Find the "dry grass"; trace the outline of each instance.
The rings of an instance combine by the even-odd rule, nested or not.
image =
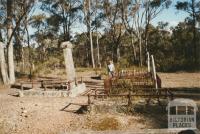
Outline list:
[[[121,123],[114,117],[105,117],[99,120],[88,122],[87,127],[88,125],[89,129],[91,129],[97,131],[113,130],[119,130],[121,127]]]

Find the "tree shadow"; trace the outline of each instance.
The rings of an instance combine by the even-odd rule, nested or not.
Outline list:
[[[149,105],[137,103],[138,104],[133,104],[130,106],[125,105],[121,106],[118,107],[118,112],[120,112],[124,113],[128,115],[138,116],[142,117],[143,120],[144,118],[144,123],[147,122],[151,122],[149,130],[150,129],[161,128],[167,128],[167,113],[166,108],[162,106],[162,107],[157,104],[149,104]]]

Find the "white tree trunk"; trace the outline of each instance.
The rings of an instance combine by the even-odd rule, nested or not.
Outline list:
[[[91,52],[92,66],[94,68],[95,68],[94,55],[93,42],[92,34],[91,29],[90,27],[90,42]]]
[[[0,69],[1,73],[0,71],[1,75],[0,73],[1,77],[0,75],[1,78],[2,76],[3,84],[9,84],[8,73],[7,72],[5,59],[4,50],[4,45],[1,41],[0,43]]]
[[[15,83],[15,75],[14,62],[13,47],[13,43],[12,38],[10,42],[8,45],[8,69],[10,81],[10,85],[11,84]],[[8,40],[10,40],[11,36],[11,35],[13,31],[11,27],[11,25],[8,29]]]
[[[133,38],[134,40],[133,33],[131,33],[131,44],[133,49],[134,61],[135,61],[137,56],[136,53],[136,49],[134,43],[134,42]]]
[[[98,34],[97,32],[97,37],[96,41],[97,45],[97,61],[100,68],[101,68],[100,57],[99,45],[99,41]]]
[[[153,77],[155,84],[154,82],[155,85],[156,90],[158,87],[157,81],[156,72],[155,64],[153,55],[151,55],[152,67],[152,71]]]
[[[142,39],[140,34],[139,39],[139,61],[140,59],[139,63],[141,67],[143,66],[143,62],[142,51]]]
[[[148,51],[147,53],[147,62],[148,72],[150,72],[150,56]]]
[[[91,18],[89,15],[88,19],[89,17],[88,23],[89,21],[89,33],[90,43],[91,53],[92,67],[95,68],[94,55],[93,42],[92,34],[91,27]],[[88,0],[89,4],[88,2],[89,6],[88,16],[89,14],[90,16],[90,8],[91,10],[90,6],[91,8],[91,4],[90,0]]]

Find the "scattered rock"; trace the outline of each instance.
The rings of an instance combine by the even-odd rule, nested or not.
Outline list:
[[[24,97],[24,95],[23,91],[19,91],[19,97]]]
[[[28,115],[23,116],[26,118],[28,118]]]
[[[28,112],[25,110],[23,110],[22,113],[26,114]]]

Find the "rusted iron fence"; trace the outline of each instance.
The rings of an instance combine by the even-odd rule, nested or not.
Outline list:
[[[147,99],[147,103],[149,103],[152,98],[156,98],[159,104],[160,104],[160,99],[163,98],[173,99],[174,95],[171,91],[165,88],[161,88],[161,81],[160,77],[156,74],[156,80],[152,72],[148,72],[147,70],[121,70],[116,73],[113,78],[108,78],[104,80],[104,89],[94,89],[94,91],[90,94],[88,95],[94,97],[94,99],[112,97],[120,97],[127,98],[128,105],[129,105],[133,102],[131,102],[131,98],[136,97],[142,97]]]

